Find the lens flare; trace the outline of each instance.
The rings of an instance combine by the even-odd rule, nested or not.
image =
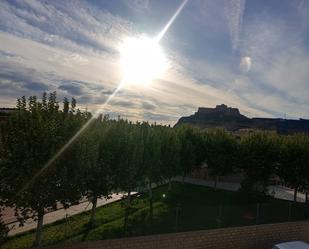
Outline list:
[[[123,71],[123,79],[125,83],[134,84],[146,84],[153,79],[161,76],[167,68],[167,62],[163,51],[156,40],[143,37],[141,38],[127,38],[121,46],[120,48],[121,58],[121,63]]]

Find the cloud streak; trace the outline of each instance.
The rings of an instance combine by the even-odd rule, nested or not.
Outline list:
[[[224,10],[226,19],[229,32],[230,33],[231,41],[233,49],[237,49],[239,47],[241,30],[242,29],[243,17],[245,9],[245,5],[246,1],[244,0],[227,0],[225,1]]]

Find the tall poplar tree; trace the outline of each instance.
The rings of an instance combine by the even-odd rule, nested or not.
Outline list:
[[[75,114],[75,106],[72,106],[71,111],[67,111],[66,102],[64,109],[60,111],[55,92],[49,94],[48,101],[45,93],[40,103],[35,96],[30,96],[27,102],[25,97],[17,100],[17,110],[8,120],[4,126],[3,133],[3,146],[5,157],[5,165],[2,175],[4,183],[1,195],[4,199],[6,205],[15,207],[20,217],[21,221],[30,217],[37,219],[36,239],[33,245],[40,246],[42,240],[43,218],[46,210],[56,208],[58,203],[68,205],[81,197],[74,183],[72,175],[74,171],[73,159],[72,155],[77,155],[76,150],[72,154],[68,149],[62,156],[46,169],[46,164],[63,145],[69,140],[88,118],[88,116],[81,113]],[[70,157],[69,161],[63,161],[63,157]],[[74,151],[74,146],[69,148]]]

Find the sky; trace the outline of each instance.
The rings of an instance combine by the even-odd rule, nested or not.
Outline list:
[[[34,95],[41,96],[44,91],[51,92],[56,90],[60,101],[65,96],[69,98],[74,97],[82,110],[98,111],[109,114],[113,117],[119,116],[133,120],[141,120],[174,125],[181,116],[192,115],[200,106],[211,107],[223,103],[229,106],[240,108],[240,112],[250,117],[309,118],[309,1],[305,0],[189,0],[160,41],[160,46],[166,57],[168,68],[164,73],[146,85],[130,85],[123,87],[107,105],[102,105],[122,81],[120,46],[129,37],[147,37],[152,38],[158,35],[183,1],[179,0],[107,0],[69,1],[1,0],[0,5],[0,107],[14,107],[17,97]]]

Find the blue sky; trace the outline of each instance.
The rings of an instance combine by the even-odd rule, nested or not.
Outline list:
[[[9,1],[1,0],[0,8],[0,106],[13,106],[18,96],[40,95],[44,91],[57,91],[59,98],[75,96],[81,107],[121,116],[134,120],[145,120],[168,124],[174,124],[180,116],[192,114],[200,106],[214,106],[222,103],[239,108],[241,112],[249,116],[278,117],[299,118],[309,118],[309,1],[303,0],[189,0],[180,14],[160,42],[168,61],[169,67],[163,76],[153,81],[151,85],[143,87],[129,87],[122,89],[110,103],[102,109],[102,104],[117,86],[121,80],[119,60],[119,46],[128,37],[137,37],[143,35],[153,37],[159,33],[180,5],[182,0],[161,0],[43,1]]]

